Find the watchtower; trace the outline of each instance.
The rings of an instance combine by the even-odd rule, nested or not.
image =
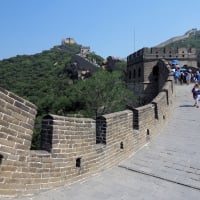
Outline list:
[[[170,69],[171,61],[175,59],[179,60],[179,65],[182,66],[186,65],[193,67],[197,67],[197,63],[196,48],[143,48],[132,54],[127,57],[127,79],[128,87],[134,91],[140,98],[142,104],[147,103],[153,99],[159,91],[159,86],[162,81],[159,77],[164,77],[159,75],[162,73],[163,74],[161,63],[160,64],[159,60],[164,60]]]

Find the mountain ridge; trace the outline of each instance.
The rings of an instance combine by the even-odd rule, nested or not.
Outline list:
[[[195,35],[198,31],[196,28],[192,28],[194,29],[191,29],[184,34],[185,35],[177,36],[173,37],[155,46],[156,47],[160,48],[163,47],[164,47],[170,44],[171,43],[177,42],[181,40],[189,38],[191,35]]]

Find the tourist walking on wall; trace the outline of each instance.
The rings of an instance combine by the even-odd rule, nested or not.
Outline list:
[[[186,83],[186,77],[185,72],[180,72],[180,76],[179,81],[180,79],[180,84]]]
[[[190,72],[186,72],[185,76],[187,85],[189,85],[191,81],[191,73]]]
[[[196,77],[196,82],[199,83],[200,83],[200,74],[198,70],[196,73],[195,79]]]
[[[174,73],[173,76],[174,74],[174,78],[176,85],[178,82],[179,80],[180,82],[180,78],[181,74],[179,68],[177,68]]]
[[[194,106],[198,108],[199,108],[200,93],[200,86],[197,82],[197,84],[195,84],[192,90],[193,97],[195,101],[195,102]]]

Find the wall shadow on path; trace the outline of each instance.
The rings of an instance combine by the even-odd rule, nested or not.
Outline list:
[[[181,107],[194,107],[194,105],[192,105],[190,104],[191,105],[186,104],[188,105],[185,104],[183,105],[178,106]]]

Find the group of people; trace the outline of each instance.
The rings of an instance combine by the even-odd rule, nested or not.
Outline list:
[[[189,85],[190,83],[194,83],[194,87],[192,88],[192,92],[193,98],[195,102],[194,103],[194,107],[199,108],[200,94],[200,73],[199,71],[193,72],[191,71],[193,70],[181,71],[180,68],[176,68],[173,73],[174,79],[176,84],[180,83],[181,84],[185,83]]]
[[[181,71],[181,69],[180,68],[176,68],[173,73],[175,82],[176,83],[184,84],[182,83],[190,84],[191,82],[194,83],[200,83],[200,73],[199,71],[193,72],[191,71],[193,70],[188,69],[190,70]]]

